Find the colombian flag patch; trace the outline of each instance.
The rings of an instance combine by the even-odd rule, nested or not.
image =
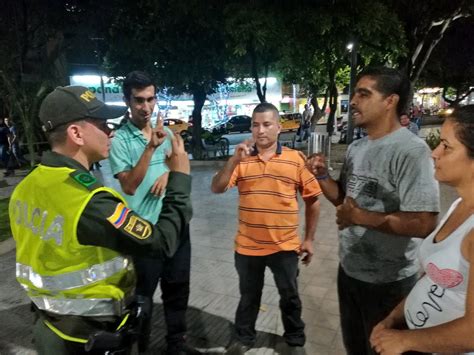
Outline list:
[[[107,219],[115,228],[119,229],[125,221],[127,216],[130,211],[130,209],[126,207],[123,203],[118,203],[113,214],[109,217]]]

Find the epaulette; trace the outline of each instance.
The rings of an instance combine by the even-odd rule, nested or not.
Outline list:
[[[96,179],[92,174],[78,170],[74,170],[69,174],[72,179],[76,182],[85,187],[90,191],[92,191],[98,188],[103,186],[101,182]]]

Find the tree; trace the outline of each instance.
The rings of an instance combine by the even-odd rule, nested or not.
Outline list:
[[[420,80],[425,85],[443,87],[443,99],[453,106],[457,105],[472,92],[474,92],[474,87],[472,86],[474,82],[474,48],[471,43],[474,43],[474,19],[471,17],[458,20],[458,24],[447,30],[444,37],[434,51],[427,63],[425,71],[422,74]]]
[[[266,101],[266,79],[272,67],[279,59],[279,49],[281,45],[282,35],[279,20],[281,14],[276,10],[277,8],[273,3],[266,0],[251,1],[233,1],[227,3],[224,13],[225,19],[226,44],[230,51],[230,55],[234,55],[237,59],[234,64],[235,69],[233,74],[241,79],[251,76],[255,83],[258,97],[261,103]],[[260,82],[261,77],[266,78],[262,87]]]
[[[18,0],[4,3],[2,9],[0,47],[2,54],[0,58],[0,90],[6,110],[17,122],[22,134],[26,140],[31,165],[35,164],[35,142],[44,140],[37,117],[40,104],[45,95],[56,86],[67,84],[67,73],[66,52],[70,50],[76,35],[83,41],[83,34],[75,32],[80,22],[91,13],[87,12],[92,4],[87,1],[74,0],[66,2],[51,0]]]
[[[145,70],[153,76],[161,87],[167,87],[170,93],[178,94],[185,93],[192,94],[194,103],[193,116],[193,156],[199,159],[202,155],[201,130],[202,108],[208,95],[212,93],[219,83],[225,82],[227,76],[225,69],[226,60],[224,39],[223,6],[220,0],[213,0],[204,2],[197,0],[146,0],[136,3],[123,1],[118,8],[108,39],[109,46],[106,58],[109,71],[116,76],[121,76],[132,70]]]
[[[339,88],[347,85],[347,70],[350,63],[347,47],[349,42],[357,42],[362,65],[386,62],[396,59],[403,51],[403,35],[400,35],[401,27],[397,19],[392,16],[384,4],[376,0],[365,0],[354,2],[333,0],[332,2],[323,2],[305,1],[303,6],[294,9],[290,7],[284,10],[291,15],[285,16],[286,22],[285,26],[289,35],[286,40],[292,44],[291,49],[286,51],[281,67],[285,77],[299,83],[315,98],[318,94],[327,93],[330,110],[327,127],[329,133],[332,133],[336,109]],[[320,109],[317,104],[317,100],[313,98],[314,113],[320,113]]]
[[[4,3],[2,9],[2,19],[0,23],[2,35],[0,39],[0,46],[2,54],[0,61],[0,80],[4,102],[10,114],[16,121],[23,135],[26,139],[31,164],[34,165],[34,143],[37,139],[39,123],[37,117],[40,102],[48,90],[64,78],[64,59],[62,55],[64,37],[61,30],[62,24],[62,17],[67,10],[64,5],[58,5],[54,1],[42,0],[34,1],[26,0]],[[49,11],[45,12],[46,7]]]
[[[433,51],[442,39],[448,29],[456,23],[461,18],[473,15],[474,6],[473,3],[465,0],[425,0],[421,1],[405,0],[385,0],[397,15],[403,25],[403,31],[407,39],[407,53],[398,62],[398,67],[403,70],[413,83],[417,81],[424,69]]]

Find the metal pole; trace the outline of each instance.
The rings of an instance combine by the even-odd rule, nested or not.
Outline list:
[[[357,42],[353,40],[352,44],[351,55],[351,65],[350,76],[349,93],[348,116],[348,121],[346,141],[349,145],[353,140],[354,130],[354,123],[352,115],[352,111],[350,105],[351,98],[354,92],[356,76],[357,60]]]
[[[293,108],[292,112],[298,112],[298,110],[296,108],[296,85],[294,84],[292,84],[292,94]]]
[[[100,80],[102,95],[102,100],[105,104],[106,101],[105,94],[105,87],[102,73],[100,76]]]

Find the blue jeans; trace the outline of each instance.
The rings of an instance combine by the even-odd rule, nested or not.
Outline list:
[[[294,252],[283,251],[265,256],[248,256],[235,253],[235,264],[239,277],[239,285],[241,297],[239,303],[236,313],[235,324],[236,338],[242,343],[251,347],[255,342],[256,336],[255,325],[259,310],[264,282],[264,275],[266,266],[268,266],[272,272],[280,297],[280,306],[285,333],[283,335],[287,343],[292,346],[302,346],[305,344],[304,323],[301,318],[302,306],[298,293],[297,278],[299,272],[298,267],[298,255]]]
[[[185,341],[184,337],[187,331],[186,320],[186,314],[188,303],[190,287],[190,270],[191,248],[189,236],[189,225],[183,233],[187,234],[173,257],[165,260],[147,257],[134,257],[134,262],[137,278],[136,294],[142,296],[152,299],[159,281],[160,283],[165,319],[167,327],[167,334],[166,339],[169,347],[177,346]],[[145,329],[142,340],[140,340],[141,346],[146,347],[143,343],[147,343],[151,328],[151,311],[150,318],[145,321]]]
[[[348,276],[339,265],[338,278],[338,293],[341,323],[343,341],[347,354],[352,355],[376,354],[374,350],[371,348],[369,340],[371,332],[374,326],[388,315],[412,289],[418,278],[416,274],[405,279],[393,282],[381,284],[374,284],[361,281]]]

